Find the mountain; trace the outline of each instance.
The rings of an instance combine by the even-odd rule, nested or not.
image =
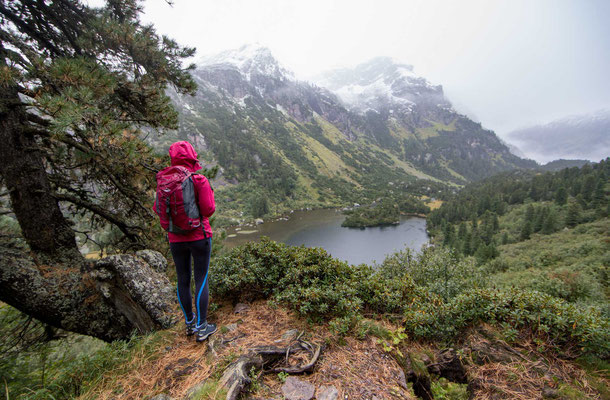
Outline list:
[[[492,173],[517,167],[534,167],[535,163],[513,155],[507,145],[493,133],[467,117],[456,112],[443,92],[442,86],[434,85],[415,73],[413,67],[387,57],[378,57],[355,67],[332,70],[313,77],[316,83],[333,91],[347,108],[364,116],[368,120],[385,125],[387,129],[376,129],[370,133],[389,148],[394,150],[401,149],[405,159],[417,168],[438,178],[460,182],[484,178]]]
[[[610,108],[592,113],[572,116],[556,120],[547,124],[528,127],[510,132],[506,138],[523,150],[527,156],[542,162],[546,162],[560,158],[579,159],[584,159],[595,161],[606,158],[610,155]]]
[[[377,57],[352,69],[345,68],[329,71],[316,76],[313,80],[320,86],[325,87],[337,94],[341,100],[355,110],[362,112],[369,110],[380,112],[386,109],[396,112],[414,112],[414,108],[427,104],[451,111],[451,105],[444,97],[442,87],[430,84],[426,79],[415,74],[411,65],[403,64],[388,57]]]
[[[549,171],[553,172],[555,171],[559,171],[566,168],[573,168],[575,167],[580,168],[585,165],[592,163],[588,160],[584,160],[574,159],[575,160],[557,159],[559,160],[554,160],[540,166],[539,169],[545,171]]]
[[[175,139],[191,140],[197,149],[203,149],[203,159],[222,167],[218,185],[227,185],[237,201],[255,203],[263,198],[273,205],[291,200],[296,207],[304,198],[319,205],[357,200],[362,196],[374,196],[388,189],[390,183],[412,189],[426,178],[428,191],[432,182],[448,182],[460,184],[485,177],[495,172],[522,167],[532,167],[534,163],[514,156],[495,134],[453,110],[442,89],[415,75],[411,67],[385,58],[378,58],[355,68],[329,72],[316,84],[296,80],[293,74],[276,60],[267,48],[256,46],[243,47],[199,59],[193,75],[199,87],[195,97],[169,93],[180,114],[180,127],[177,133],[150,137],[155,145],[165,149]]]

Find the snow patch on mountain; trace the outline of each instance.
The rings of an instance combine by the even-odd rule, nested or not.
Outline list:
[[[236,49],[227,50],[216,54],[202,56],[195,64],[200,68],[233,68],[242,72],[249,82],[254,75],[262,75],[271,77],[282,80],[295,80],[294,73],[280,64],[268,48],[257,44],[248,44]]]
[[[369,109],[377,109],[383,106],[392,105],[408,112],[413,110],[413,105],[428,99],[435,99],[435,105],[444,108],[451,108],[450,103],[444,99],[441,86],[432,85],[424,78],[415,73],[412,66],[398,61],[389,57],[378,57],[352,68],[345,68],[329,71],[313,77],[313,81],[319,86],[327,88],[337,94],[343,102],[363,112]]]

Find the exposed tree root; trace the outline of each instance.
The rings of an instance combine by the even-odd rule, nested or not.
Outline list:
[[[300,339],[296,344],[285,347],[267,346],[260,346],[251,348],[247,354],[243,355],[236,361],[229,365],[225,371],[220,381],[220,386],[227,389],[227,400],[236,400],[241,393],[246,392],[252,381],[250,374],[252,370],[260,370],[264,373],[274,373],[283,372],[289,374],[300,374],[312,371],[322,351],[321,345],[313,345]],[[310,353],[311,357],[308,362],[295,366],[289,366],[288,361],[289,355],[304,351]],[[270,367],[278,364],[283,358],[286,366],[282,366]]]

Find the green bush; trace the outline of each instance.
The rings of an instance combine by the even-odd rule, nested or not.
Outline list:
[[[273,299],[296,310],[301,314],[316,320],[347,316],[352,313],[358,313],[362,307],[362,300],[357,294],[357,288],[353,283],[360,278],[371,274],[370,268],[365,266],[351,267],[346,263],[333,258],[324,249],[316,248],[292,247],[263,238],[260,242],[250,242],[243,246],[233,249],[227,254],[217,259],[215,269],[216,273],[210,277],[213,295],[236,301],[240,300]]]
[[[418,287],[423,287],[433,294],[443,297],[443,299],[448,300],[465,291],[482,285],[483,275],[476,265],[473,258],[459,258],[449,248],[424,247],[419,255],[409,247],[386,257],[379,268],[379,274],[387,280],[404,279],[408,275]]]
[[[549,295],[535,291],[525,291],[514,289],[504,291],[484,289],[476,289],[458,296],[448,303],[442,304],[421,303],[412,305],[405,313],[407,330],[420,337],[443,339],[448,339],[465,328],[480,322],[497,323],[504,323],[517,328],[527,328],[544,337],[551,343],[571,347],[586,353],[596,354],[602,358],[610,355],[610,322],[596,307],[580,307]]]
[[[456,259],[448,249],[431,247],[418,254],[405,250],[387,258],[377,270],[365,265],[353,266],[333,258],[321,248],[292,247],[263,238],[259,243],[252,242],[234,249],[218,259],[210,284],[214,296],[235,301],[269,299],[288,307],[315,321],[331,321],[331,326],[336,333],[345,334],[358,326],[364,312],[376,314],[380,317],[388,313],[402,316],[406,332],[415,337],[450,340],[470,326],[483,322],[513,327],[517,329],[528,328],[552,343],[576,348],[583,352],[606,356],[610,354],[610,341],[609,320],[596,308],[584,308],[538,291],[481,289],[482,275],[478,272],[472,259]]]

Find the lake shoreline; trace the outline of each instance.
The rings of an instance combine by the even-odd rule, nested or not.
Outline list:
[[[337,258],[356,264],[380,261],[387,255],[408,247],[417,251],[425,244],[429,242],[427,231],[426,219],[419,216],[413,216],[401,215],[399,224],[358,229],[347,229],[340,226],[345,217],[338,208],[295,211],[286,217],[278,217],[258,225],[249,224],[235,227],[226,231],[227,237],[223,242],[228,249],[253,241],[257,241],[265,235],[272,240],[296,246],[321,247]]]

